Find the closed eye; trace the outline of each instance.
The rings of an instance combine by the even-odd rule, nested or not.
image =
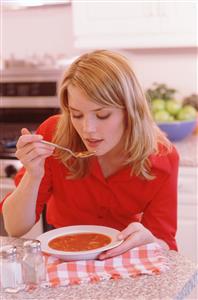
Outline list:
[[[79,119],[83,117],[83,115],[75,115],[71,114],[71,117],[75,119]]]
[[[106,119],[110,117],[111,113],[109,113],[104,115],[98,114],[96,114],[96,117],[101,120],[102,120]],[[78,114],[80,115],[76,114],[70,113],[72,118],[75,119],[80,119],[84,116],[82,114]]]
[[[105,115],[97,115],[97,118],[102,120],[105,119],[109,118],[111,114],[112,113],[109,113]]]

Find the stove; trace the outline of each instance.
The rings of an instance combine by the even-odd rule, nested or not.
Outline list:
[[[56,68],[56,69],[21,69],[14,68],[16,69],[6,69],[1,72],[0,83],[0,94],[1,98],[0,105],[0,159],[5,159],[16,160],[15,154],[17,141],[20,135],[20,132],[23,127],[26,127],[33,133],[42,122],[50,116],[59,113],[59,106],[57,94],[57,86],[64,70]]]

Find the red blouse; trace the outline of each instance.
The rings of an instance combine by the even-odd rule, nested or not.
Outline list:
[[[172,151],[169,155],[152,155],[150,159],[152,166],[152,174],[155,174],[156,178],[150,181],[134,176],[130,176],[130,167],[125,167],[107,178],[104,177],[96,157],[93,159],[90,174],[81,179],[66,179],[67,169],[60,161],[52,157],[46,158],[45,169],[45,175],[41,182],[38,195],[36,210],[36,218],[38,221],[44,205],[47,201],[47,222],[57,228],[70,225],[77,225],[84,224],[110,226],[119,230],[123,230],[128,224],[135,221],[139,221],[158,238],[163,240],[169,245],[170,249],[177,250],[175,238],[177,223],[177,186],[178,164],[178,155],[174,147]],[[46,120],[38,129],[37,133],[42,134],[45,140],[51,140],[59,116],[53,116]],[[25,170],[22,168],[15,177],[16,186],[20,182]]]

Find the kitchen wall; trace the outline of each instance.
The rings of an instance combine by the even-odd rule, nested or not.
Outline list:
[[[2,34],[2,44],[3,58],[8,58],[13,54],[18,58],[26,58],[33,55],[42,56],[47,53],[56,57],[63,55],[70,57],[85,51],[74,48],[74,39],[72,27],[72,9],[70,5],[62,6],[42,8],[32,8],[13,11],[3,11],[2,15],[3,19]],[[197,92],[197,79],[196,75],[197,61],[197,50],[194,48],[177,48],[173,49],[144,49],[136,50],[128,49],[123,50],[117,49],[131,58],[134,67],[142,83],[145,88],[149,87],[153,82],[164,83],[175,88],[179,91],[178,97],[181,98],[186,95]]]
[[[155,49],[132,50],[124,51],[125,54],[131,58],[134,67],[139,78],[145,87],[149,86],[154,82],[165,83],[170,86],[178,90],[177,97],[181,98],[192,93],[198,93],[197,84],[197,49],[193,48],[178,48],[173,49],[169,48],[170,49]]]

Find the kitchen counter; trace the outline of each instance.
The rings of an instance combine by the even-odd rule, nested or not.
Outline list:
[[[180,166],[191,167],[197,167],[198,165],[198,136],[197,134],[193,134],[188,137],[180,141],[176,142],[174,142],[174,144],[176,147],[179,153],[180,157]]]
[[[178,300],[185,299],[191,292],[198,282],[198,267],[188,259],[174,251],[165,251],[164,255],[168,258],[170,269],[164,273],[157,275],[142,275],[138,277],[129,279],[110,280],[101,282],[100,283],[79,285],[55,288],[39,288],[30,292],[26,292],[22,291],[16,294],[9,294],[1,293],[1,299],[5,300],[10,299],[22,300],[23,299],[33,299],[37,300],[41,299],[60,300],[79,300],[77,299],[86,300],[123,300],[142,299],[156,300],[161,299],[165,300],[172,299]],[[22,253],[22,245],[24,239],[11,238],[7,237],[0,237],[0,245],[12,244],[18,246],[20,256]]]

